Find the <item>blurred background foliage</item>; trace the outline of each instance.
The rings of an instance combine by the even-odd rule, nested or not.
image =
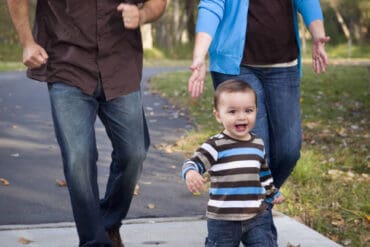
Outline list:
[[[331,38],[328,48],[331,57],[352,58],[370,58],[370,1],[366,0],[321,0],[322,7],[324,11],[326,32]],[[161,19],[147,28],[143,28],[143,34],[145,41],[145,48],[151,51],[147,52],[147,56],[156,58],[187,59],[191,58],[195,29],[198,0],[168,0],[167,11]],[[17,36],[14,30],[11,22],[6,4],[6,0],[0,0],[0,61],[20,61],[21,51],[17,41]],[[301,32],[301,39],[303,46],[304,54],[309,56],[310,50],[310,36],[306,28],[300,24]],[[30,0],[30,17],[32,20],[37,0]]]

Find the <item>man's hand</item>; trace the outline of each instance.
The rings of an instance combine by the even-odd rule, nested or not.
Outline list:
[[[143,18],[140,15],[141,13],[137,5],[129,4],[122,3],[118,5],[117,9],[122,15],[123,24],[125,28],[130,29],[135,29],[139,27],[142,23],[141,22]]]
[[[188,190],[194,194],[195,194],[199,193],[205,190],[205,186],[203,185],[206,183],[206,179],[202,177],[199,173],[193,170],[189,170],[186,174],[186,183]]]
[[[32,43],[27,45],[23,47],[23,64],[30,69],[38,68],[39,67],[47,63],[48,55],[45,50],[41,46],[34,42]]]

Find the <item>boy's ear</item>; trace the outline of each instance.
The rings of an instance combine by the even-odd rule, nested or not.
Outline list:
[[[218,113],[217,109],[214,108],[213,111],[213,113],[218,123],[222,123],[221,119],[220,118],[219,111]]]

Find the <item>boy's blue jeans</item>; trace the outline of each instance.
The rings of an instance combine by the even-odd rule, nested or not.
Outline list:
[[[215,89],[219,84],[228,79],[238,79],[249,83],[257,94],[257,120],[253,131],[264,140],[268,162],[274,180],[274,184],[277,188],[281,187],[292,171],[300,156],[301,142],[302,136],[300,114],[300,83],[299,72],[297,66],[277,68],[260,68],[245,66],[241,66],[240,75],[230,75],[213,72],[211,73]]]
[[[271,229],[271,221],[272,217],[270,216],[271,210],[265,210],[255,217],[249,220],[243,221],[228,221],[220,220],[208,219],[207,223],[208,231],[208,236],[206,239],[205,247],[239,247],[241,242],[247,247],[277,247],[277,243],[273,233]]]
[[[145,158],[149,145],[149,136],[143,111],[140,90],[114,99],[110,101],[106,101],[99,81],[93,96],[85,94],[79,89],[61,82],[48,85],[55,131],[62,155],[64,171],[69,191],[74,216],[80,241],[80,246],[112,246],[105,229],[120,227],[121,221],[127,214],[132,199],[134,188],[142,170],[142,164]],[[112,159],[108,181],[104,198],[100,201],[97,180],[97,168],[98,152],[96,144],[95,130],[94,126],[97,115],[102,120],[113,148],[111,155]]]

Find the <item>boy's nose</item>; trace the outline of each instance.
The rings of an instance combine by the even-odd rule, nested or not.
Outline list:
[[[246,119],[246,115],[247,117],[246,113],[243,112],[238,114],[238,119]]]

